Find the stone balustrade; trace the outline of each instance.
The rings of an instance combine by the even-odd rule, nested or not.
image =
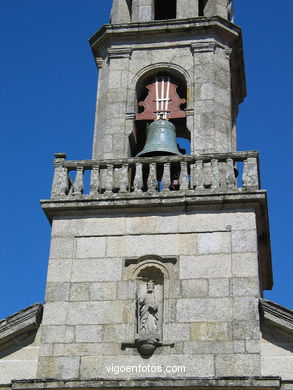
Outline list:
[[[66,155],[61,153],[55,154],[55,170],[51,195],[51,199],[62,198],[74,199],[74,197],[83,197],[94,198],[124,195],[167,194],[173,191],[185,191],[189,193],[223,193],[253,191],[260,189],[258,152],[253,152],[215,153],[198,155],[128,158],[113,160],[92,160],[70,161],[66,160]]]

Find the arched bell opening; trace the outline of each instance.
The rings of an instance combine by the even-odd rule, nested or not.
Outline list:
[[[136,113],[135,128],[133,133],[130,137],[130,148],[131,156],[135,156],[143,151],[147,138],[148,126],[153,122],[157,120],[165,120],[173,123],[176,129],[176,137],[181,137],[184,132],[184,138],[190,138],[190,134],[186,127],[186,115],[185,110],[187,103],[187,85],[185,77],[177,71],[166,69],[152,69],[139,79],[136,86]],[[151,155],[180,154],[171,152],[154,154]],[[177,150],[176,139],[173,143]]]

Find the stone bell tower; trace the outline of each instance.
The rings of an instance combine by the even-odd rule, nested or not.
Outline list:
[[[261,388],[268,385],[263,374],[260,345],[261,339],[258,305],[264,289],[272,288],[272,280],[266,191],[260,189],[258,152],[253,151],[237,152],[236,147],[236,119],[239,105],[246,95],[241,30],[233,22],[232,0],[113,0],[111,21],[90,38],[90,45],[99,70],[98,90],[92,160],[68,161],[65,154],[56,154],[55,169],[51,198],[42,202],[42,206],[52,225],[52,236],[37,377],[41,383],[49,377],[75,387],[116,386],[111,380],[118,379],[120,387],[162,386],[189,387],[210,386],[225,388],[247,386]],[[145,146],[148,129],[157,119],[175,126],[177,140],[184,139],[187,153],[145,156],[140,154]],[[175,374],[167,368],[181,366]]]
[[[236,118],[239,104],[244,99],[246,92],[243,63],[241,33],[239,29],[228,20],[232,18],[232,3],[227,4],[227,0],[208,1],[204,0],[170,0],[166,1],[142,0],[114,0],[111,17],[112,24],[105,26],[89,40],[99,69],[99,80],[93,153],[93,158],[113,158],[134,156],[144,143],[145,120],[153,120],[152,116],[139,115],[141,107],[137,104],[146,98],[147,86],[153,84],[155,77],[171,80],[171,85],[177,85],[177,91],[181,99],[186,101],[181,106],[181,115],[173,115],[172,119],[177,128],[178,136],[189,139],[191,146],[191,153],[212,152],[236,152]]]

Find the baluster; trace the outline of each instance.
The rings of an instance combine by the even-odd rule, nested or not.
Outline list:
[[[134,192],[140,193],[141,191],[142,193],[143,181],[142,169],[142,165],[139,161],[137,164],[136,162],[136,167],[135,174],[134,183],[133,181]]]
[[[212,183],[212,171],[211,162],[205,162],[203,166],[204,180],[204,187],[206,188],[210,188]]]
[[[203,190],[204,188],[204,184],[203,165],[203,160],[199,160],[195,162],[194,177],[194,183],[196,187],[197,190]]]
[[[94,166],[92,169],[91,173],[90,190],[90,195],[95,195],[99,193],[100,187],[100,175],[99,166]]]
[[[151,163],[149,166],[149,174],[147,182],[148,193],[152,193],[156,191],[157,183],[156,166],[156,164],[155,163]]]
[[[236,180],[234,168],[234,163],[232,159],[227,159],[227,164],[226,177],[226,181],[228,189],[234,189],[236,186]]]
[[[83,176],[83,168],[82,166],[78,166],[76,170],[76,175],[75,180],[72,187],[73,187],[73,195],[82,195],[84,191]]]
[[[189,184],[190,189],[192,189],[193,190],[195,186],[194,179],[195,172],[194,174],[195,169],[195,165],[194,163],[190,163],[190,167],[189,165],[190,171],[190,186]]]
[[[120,173],[121,174],[120,179],[120,188],[119,192],[121,193],[125,193],[127,192],[128,182],[128,164],[123,164]]]
[[[187,163],[186,161],[182,161],[180,164],[181,166],[181,170],[179,184],[180,182],[180,188],[181,190],[185,190],[188,189],[189,185],[188,172],[187,167]]]
[[[212,171],[212,179],[211,188],[214,190],[219,188],[220,186],[220,174],[219,170],[218,161],[217,159],[212,159],[211,163]]]
[[[67,170],[68,169],[63,166],[63,163],[66,157],[66,154],[62,153],[56,153],[55,156],[54,165],[55,167],[53,180],[51,194],[51,198],[62,196],[64,196],[68,194],[69,187],[69,183]]]
[[[162,192],[169,192],[170,190],[171,180],[171,176],[170,167],[171,167],[170,163],[165,163],[163,167],[164,172],[163,170],[162,183]]]
[[[254,156],[253,158],[248,158],[244,161],[243,176],[242,175],[243,187],[244,187],[248,189],[259,189],[259,184],[258,169],[257,160]]]
[[[108,164],[107,167],[106,175],[105,180],[105,194],[112,194],[113,190],[114,179],[113,174],[113,164]]]
[[[119,191],[120,187],[121,173],[122,168],[115,166],[113,166],[113,192],[117,191],[115,190]]]

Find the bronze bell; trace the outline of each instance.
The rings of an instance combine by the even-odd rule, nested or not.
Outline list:
[[[151,156],[176,155],[181,155],[177,145],[176,138],[176,130],[174,125],[170,122],[166,120],[160,119],[153,122],[148,126],[147,131],[146,143],[142,151],[137,154],[136,157],[142,156],[146,157]]]

